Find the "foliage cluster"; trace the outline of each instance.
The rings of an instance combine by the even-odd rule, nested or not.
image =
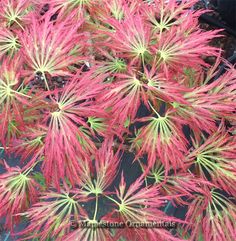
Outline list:
[[[0,143],[5,155],[13,154],[20,157],[22,162],[20,167],[15,167],[3,160],[5,171],[0,177],[0,217],[5,219],[7,228],[15,235],[14,226],[25,219],[29,225],[17,235],[23,240],[93,240],[97,241],[110,240],[142,240],[173,241],[181,240],[232,241],[236,236],[236,161],[236,133],[235,129],[236,85],[236,69],[221,58],[221,50],[209,45],[212,39],[221,36],[220,31],[204,31],[199,27],[198,18],[203,12],[192,10],[196,0],[154,0],[150,1],[134,0],[55,0],[48,1],[19,0],[0,0]],[[172,221],[178,223],[177,230],[134,228],[115,229],[89,228],[73,230],[72,223],[81,221],[96,225],[101,221],[112,222],[149,222]],[[121,170],[122,155],[129,152],[134,154],[134,164],[140,165],[141,175],[129,185],[127,179],[132,173],[132,168]],[[164,210],[167,203],[178,206],[185,206],[187,210],[184,220],[168,216]],[[219,77],[217,72],[222,61],[227,65],[227,71]],[[206,61],[208,56],[216,57],[213,67]],[[140,116],[140,108],[145,110]]]

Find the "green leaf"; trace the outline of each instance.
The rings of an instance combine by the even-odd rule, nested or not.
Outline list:
[[[46,188],[46,182],[44,177],[42,173],[40,172],[33,172],[33,176],[34,180],[38,182],[45,190]]]

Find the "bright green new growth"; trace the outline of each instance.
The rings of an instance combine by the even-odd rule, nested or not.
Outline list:
[[[154,178],[156,183],[158,184],[162,182],[163,180],[164,182],[165,175],[165,171],[164,166],[160,164],[161,165],[155,165],[154,168],[153,167],[150,173],[150,175],[146,176],[153,179]]]
[[[115,58],[111,60],[113,61],[109,61],[105,63],[100,67],[99,67],[97,71],[99,74],[110,73],[122,73],[126,71],[127,69],[127,65],[123,59],[117,58]],[[106,83],[111,82],[113,81],[113,77],[111,76],[110,75],[107,79]]]
[[[95,131],[98,132],[107,130],[106,129],[106,124],[104,123],[105,119],[101,118],[93,117],[89,117],[87,122],[89,123],[91,128]]]
[[[110,62],[110,70],[108,67],[108,71],[115,72],[124,72],[127,68],[127,66],[124,60],[122,59],[114,59],[114,61],[112,62]]]

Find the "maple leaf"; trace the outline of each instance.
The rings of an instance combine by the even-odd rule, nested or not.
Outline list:
[[[201,30],[197,30],[186,35],[185,33],[186,29],[182,29],[183,27],[182,25],[173,27],[167,32],[165,32],[161,35],[156,44],[152,45],[151,48],[152,49],[151,53],[156,55],[156,60],[155,60],[157,67],[163,70],[167,77],[169,77],[172,71],[183,71],[183,67],[189,67],[196,68],[200,65],[207,66],[207,64],[202,60],[202,56],[218,56],[219,49],[212,47],[208,45],[209,41],[214,38],[219,37],[219,30],[204,32]]]
[[[235,217],[236,209],[234,197],[232,200],[221,193],[220,190],[213,187],[210,188],[205,186],[202,193],[195,196],[193,200],[189,205],[187,214],[186,215],[186,221],[188,221],[188,224],[185,228],[185,232],[191,229],[191,240],[193,240],[201,234],[205,240],[210,240],[214,241],[221,240],[226,241],[231,240],[235,237],[236,223],[236,215]]]
[[[198,178],[193,174],[191,172],[187,173],[182,171],[176,172],[178,173],[172,174],[173,170],[168,171],[170,172],[166,176],[165,168],[163,164],[159,161],[157,161],[155,165],[150,171],[150,173],[146,176],[149,180],[153,180],[154,181],[156,185],[160,187],[160,193],[165,195],[167,196],[176,196],[176,199],[175,197],[173,198],[174,202],[178,204],[179,205],[187,205],[189,204],[186,200],[193,197],[194,193],[199,192],[201,192],[201,188],[199,186],[200,183],[206,183],[208,182],[200,178]]]
[[[102,145],[94,155],[94,170],[88,162],[84,162],[81,166],[80,180],[79,184],[83,190],[82,192],[86,196],[91,194],[98,195],[105,194],[107,188],[111,185],[117,174],[117,170],[119,166],[121,154],[119,149],[115,152],[113,149],[113,144],[114,144],[112,139],[106,139],[102,144]]]
[[[114,125],[118,120],[118,122],[124,124],[127,118],[131,118],[131,122],[135,118],[139,107],[141,103],[141,99],[147,106],[147,96],[142,82],[139,78],[134,72],[129,74],[116,74],[117,78],[115,82],[110,84],[104,94],[102,94],[100,100],[104,106],[104,108],[110,108],[112,113],[114,117],[112,121]]]
[[[19,40],[17,35],[8,30],[9,29],[4,28],[0,28],[0,57],[7,55],[11,57],[19,50],[20,46]]]
[[[78,161],[79,159],[82,161],[86,159],[90,159],[90,157],[97,149],[91,137],[95,135],[85,120],[87,118],[94,115],[105,119],[106,114],[103,108],[98,106],[96,102],[93,100],[99,92],[103,90],[103,86],[100,78],[93,78],[90,71],[82,76],[78,73],[71,82],[60,91],[56,91],[54,97],[51,97],[51,102],[50,107],[46,112],[43,122],[48,128],[44,143],[45,145],[44,150],[45,160],[42,167],[43,167],[44,173],[48,181],[52,179],[52,176],[58,187],[59,179],[68,176],[72,184],[76,179],[79,180],[78,172],[81,168]]]
[[[21,73],[19,70],[21,62],[18,57],[15,57],[13,61],[9,59],[4,59],[1,67],[0,80],[0,114],[1,118],[0,123],[1,123],[0,128],[0,138],[2,143],[6,145],[6,135],[8,135],[10,126],[16,122],[15,127],[17,125],[24,126],[23,115],[23,107],[30,105],[29,101],[31,98],[30,94],[27,93],[26,85],[21,80]]]
[[[200,134],[202,129],[208,133],[214,133],[217,129],[215,122],[216,120],[220,120],[221,118],[230,119],[234,118],[232,114],[235,109],[235,70],[231,69],[229,72],[224,74],[220,78],[213,82],[209,81],[218,73],[215,70],[216,66],[212,66],[214,67],[208,71],[207,77],[202,79],[201,84],[190,88],[189,91],[183,94],[183,98],[188,102],[183,103],[175,102],[171,103],[176,114],[175,115],[186,120],[191,127],[194,131],[195,135]],[[231,68],[233,66],[228,66]]]
[[[142,60],[142,63],[146,61],[150,54],[149,47],[151,34],[149,25],[145,25],[142,20],[141,16],[137,14],[136,16],[130,14],[121,22],[117,20],[113,19],[109,19],[109,25],[114,29],[111,31],[107,31],[106,34],[111,38],[108,38],[109,42],[107,41],[102,44],[109,47],[115,51],[119,52],[119,56],[123,58],[129,58],[131,61],[131,63],[137,63],[137,61]]]
[[[97,46],[96,47],[98,53],[101,53],[101,57],[106,58],[106,60],[104,61],[95,61],[96,66],[97,64],[96,71],[99,74],[105,75],[106,73],[108,76],[108,77],[112,78],[112,74],[115,73],[121,73],[125,72],[128,68],[127,64],[124,59],[115,57],[115,53],[112,54],[105,50]],[[99,54],[98,55],[99,57]]]
[[[159,73],[158,69],[153,65],[152,65],[150,70],[149,71],[146,67],[144,70],[143,76],[142,78],[144,83],[146,83],[145,88],[147,89],[147,93],[150,100],[154,102],[161,101],[163,101],[167,103],[170,102],[175,102],[182,103],[187,105],[188,103],[184,98],[184,94],[188,93],[191,90],[184,85],[172,80],[167,78],[161,73]]]
[[[78,60],[81,60],[81,51],[82,45],[77,41],[78,37],[81,41],[85,40],[82,36],[77,34],[77,29],[81,26],[83,22],[83,18],[82,18],[72,26],[69,24],[71,20],[70,18],[64,19],[63,21],[54,23],[50,21],[50,17],[49,14],[41,24],[35,17],[32,17],[32,23],[20,36],[21,43],[23,48],[22,52],[23,56],[28,68],[23,72],[31,77],[28,78],[32,77],[38,73],[42,74],[47,89],[49,89],[47,77],[47,73],[51,76],[72,76],[72,74],[67,67],[78,62]]]
[[[20,218],[15,215],[26,210],[28,207],[36,201],[38,196],[39,186],[34,180],[30,174],[32,167],[22,169],[18,167],[9,167],[4,160],[4,166],[7,171],[0,175],[0,217],[6,217],[6,221],[5,223],[6,227],[12,231],[14,224],[20,223]]]
[[[19,28],[23,31],[25,26],[24,26],[28,19],[27,16],[31,10],[31,9],[33,5],[31,0],[21,0],[17,1],[11,0],[5,0],[0,2],[0,19],[4,24],[6,27],[11,28]]]
[[[234,241],[236,227],[235,186],[235,146],[236,69],[221,58],[221,50],[208,44],[212,39],[220,36],[220,30],[204,31],[200,28],[198,18],[205,10],[195,10],[194,5],[198,0],[144,0],[54,0],[50,1],[20,0],[0,0],[0,145],[1,154],[13,154],[21,157],[22,168],[5,166],[7,171],[0,175],[0,217],[6,220],[6,225],[11,231],[24,215],[30,224],[20,234],[20,240],[76,240],[80,241],[127,240],[139,240],[178,241],[187,234],[190,240]],[[133,169],[126,168],[117,187],[113,185],[121,173],[119,169],[123,154],[122,150],[128,150],[141,167],[142,174],[130,186],[124,176],[130,175]],[[169,205],[185,205],[188,210],[184,221],[166,215]],[[163,222],[183,223],[182,232],[165,228],[144,228],[139,225]],[[97,227],[103,222],[122,222],[126,226],[121,229],[107,229]],[[217,58],[211,67],[207,60],[208,56]],[[32,169],[40,162],[41,172]],[[225,67],[225,73],[221,74],[221,61]],[[83,222],[90,227],[76,227]],[[138,227],[127,227],[134,222]]]
[[[43,192],[40,197],[40,202],[35,203],[30,209],[23,213],[18,214],[21,216],[25,216],[30,220],[30,224],[22,231],[17,234],[21,236],[24,236],[23,240],[26,240],[38,237],[40,241],[43,241],[53,237],[59,240],[65,235],[69,232],[72,221],[77,220],[79,216],[80,204],[79,202],[87,201],[79,194],[78,190],[75,195],[70,188],[64,184],[64,188],[61,188],[60,192],[57,192],[52,189],[47,192]]]
[[[79,241],[88,241],[92,240],[97,241],[101,241],[105,240],[110,241],[114,240],[114,237],[109,229],[110,228],[102,228],[98,226],[103,222],[107,222],[106,218],[102,217],[99,221],[96,219],[90,219],[88,213],[83,209],[81,209],[80,215],[80,219],[75,220],[75,224],[76,224],[77,221],[77,226],[75,225],[76,229],[65,236],[64,235],[63,240],[68,241],[72,240]]]
[[[140,148],[137,154],[139,156],[144,154],[148,154],[148,168],[153,167],[157,159],[161,160],[165,167],[166,173],[169,171],[170,167],[172,167],[176,170],[179,168],[185,168],[184,159],[184,154],[187,153],[187,141],[182,131],[181,126],[185,123],[175,118],[171,110],[167,110],[163,117],[152,107],[152,108],[157,116],[143,117],[139,121],[147,124],[140,128],[140,131],[134,140],[134,143],[141,141]]]
[[[191,9],[197,1],[198,0],[186,0],[179,2],[172,0],[167,1],[163,0],[153,0],[151,4],[146,4],[145,8],[144,9],[147,16],[147,19],[152,23],[154,32],[156,32],[161,35],[164,31],[168,31],[173,26],[185,24],[189,19],[192,20],[191,25],[188,27],[194,26],[194,23],[192,18],[190,17],[193,15],[197,17],[200,13],[201,11],[192,12],[188,10]],[[188,18],[186,18],[186,14],[188,14]]]
[[[21,132],[21,135],[14,141],[14,145],[11,150],[14,150],[16,154],[17,155],[21,156],[21,159],[25,161],[26,160],[30,160],[31,165],[37,161],[37,160],[41,160],[43,158],[45,145],[44,141],[48,129],[43,126],[37,127],[39,128],[31,127],[27,126],[25,130]]]
[[[171,197],[165,196],[159,196],[159,186],[151,186],[143,187],[144,176],[142,176],[133,183],[128,187],[127,186],[124,177],[123,173],[122,173],[120,182],[119,187],[116,191],[116,199],[106,195],[106,197],[112,201],[118,207],[114,211],[115,219],[123,222],[127,224],[127,222],[134,223],[146,223],[150,222],[171,221],[181,221],[172,217],[168,217],[165,213],[158,209],[159,208],[164,205],[165,201]],[[127,228],[121,230],[116,233],[116,237],[125,237],[129,240],[135,239],[142,240],[147,240],[153,239],[164,240],[168,238],[168,240],[180,240],[172,235],[168,231],[164,229],[160,229],[132,228],[131,229]]]
[[[236,145],[235,141],[224,128],[223,123],[222,123],[218,130],[202,142],[204,143],[195,142],[193,151],[186,157],[190,165],[194,164],[198,176],[206,180],[210,178],[211,182],[217,184],[222,189],[231,194],[235,195],[235,191],[236,171],[234,162],[236,153]]]

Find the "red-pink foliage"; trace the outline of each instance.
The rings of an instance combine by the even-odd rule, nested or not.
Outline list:
[[[20,167],[10,167],[4,162],[6,170],[0,177],[0,218],[6,218],[6,227],[21,240],[78,240],[85,241],[124,240],[182,240],[190,236],[189,240],[230,241],[236,237],[235,197],[236,165],[235,109],[236,105],[236,72],[234,67],[221,58],[221,50],[211,45],[211,40],[221,37],[221,30],[203,31],[199,25],[198,18],[205,10],[194,10],[195,0],[155,0],[151,1],[133,0],[54,0],[50,1],[20,0],[0,0],[0,150],[4,152],[6,161],[13,154],[21,159]],[[147,224],[160,221],[179,223],[175,229],[158,228],[128,227],[129,221]],[[181,220],[168,215],[170,205],[175,207],[186,206],[187,215]],[[26,219],[30,224],[18,234],[12,232],[15,224]],[[96,227],[103,222],[111,223],[122,222],[122,229]],[[227,71],[219,76],[219,66],[223,61]],[[77,228],[73,226],[84,222],[91,227]]]

